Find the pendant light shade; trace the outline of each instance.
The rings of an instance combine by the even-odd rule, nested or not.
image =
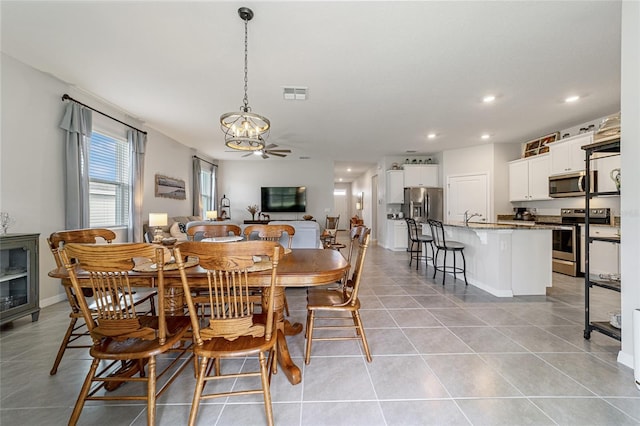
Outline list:
[[[243,20],[245,25],[244,78],[244,91],[243,106],[241,106],[239,111],[224,113],[220,118],[221,128],[225,135],[225,142],[226,146],[232,149],[244,151],[255,151],[262,150],[265,146],[265,140],[268,136],[270,128],[270,121],[264,116],[251,112],[248,100],[248,23],[253,17],[253,13],[251,9],[243,7],[238,10],[239,17]]]

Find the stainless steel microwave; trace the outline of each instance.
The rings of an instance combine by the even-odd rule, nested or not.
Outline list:
[[[581,172],[570,173],[568,174],[549,176],[549,196],[554,198],[571,197],[585,196],[585,191],[586,171],[579,171]],[[597,192],[597,171],[590,171],[590,192]]]

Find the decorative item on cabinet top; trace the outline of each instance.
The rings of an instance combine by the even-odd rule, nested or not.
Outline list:
[[[551,134],[535,139],[525,143],[522,158],[526,158],[532,156],[545,153],[549,151],[548,144],[552,143],[560,139],[560,132],[556,132]]]
[[[598,129],[594,135],[594,142],[599,142],[616,139],[620,137],[620,112],[612,115],[605,118],[600,124]]]
[[[402,169],[404,165],[408,165],[413,164],[411,165],[422,164],[436,164],[434,159],[430,156],[425,156],[427,157],[415,157],[407,158],[405,159],[403,164],[399,164],[397,169]],[[397,170],[393,168],[393,164],[391,169],[395,170]],[[398,163],[393,163],[396,164]]]

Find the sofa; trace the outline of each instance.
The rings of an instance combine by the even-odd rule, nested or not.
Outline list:
[[[323,248],[322,244],[320,240],[320,228],[318,223],[314,221],[306,221],[270,221],[269,224],[285,224],[293,226],[295,228],[295,232],[292,243],[292,248]],[[288,236],[284,236],[281,240],[281,244],[286,247],[288,243]]]
[[[161,228],[162,232],[163,238],[175,238],[179,241],[186,241],[187,237],[185,232],[187,223],[197,221],[202,221],[201,216],[176,216],[174,217],[169,217],[167,226]],[[150,229],[147,222],[143,224],[144,240],[147,242],[152,242],[154,235],[154,229]]]
[[[292,244],[292,248],[323,248],[320,238],[321,233],[319,224],[314,221],[303,221],[270,221],[269,224],[285,224],[293,226],[296,231],[293,238]],[[229,223],[229,221],[205,221],[199,216],[176,216],[168,219],[168,225],[162,228],[163,238],[176,238],[177,241],[187,241],[186,229],[190,226],[197,224],[220,224]],[[154,229],[149,229],[147,224],[144,225],[145,237],[145,241],[150,242],[153,240]],[[288,236],[284,235],[280,242],[285,248],[288,244]],[[240,224],[242,231],[250,225]]]

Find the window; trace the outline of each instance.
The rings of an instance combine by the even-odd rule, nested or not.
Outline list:
[[[119,139],[93,131],[91,137],[88,156],[89,188],[90,197],[89,202],[90,227],[109,227],[128,226],[129,214],[129,195],[130,191],[129,166],[129,151],[128,142],[123,139]]]
[[[193,214],[199,214],[202,218],[206,217],[206,212],[210,210],[216,210],[216,200],[217,196],[216,191],[216,174],[217,166],[207,162],[200,160],[199,184],[200,194],[193,196],[199,196],[200,200],[201,212]]]

